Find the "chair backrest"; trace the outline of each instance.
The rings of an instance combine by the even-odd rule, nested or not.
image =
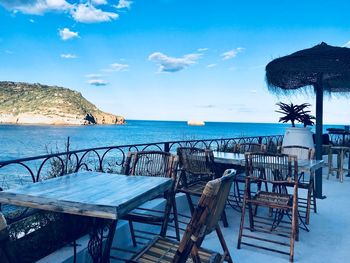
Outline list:
[[[242,143],[238,144],[237,150],[238,152],[243,154],[249,152],[265,152],[266,150],[266,149],[265,145],[257,143],[249,142],[247,143]]]
[[[245,155],[246,163],[246,176],[250,179],[258,180],[274,184],[293,183],[297,186],[298,178],[298,166],[297,157],[292,155],[284,154],[260,153],[249,153]]]
[[[129,152],[124,165],[123,174],[130,175],[155,176],[160,177],[164,177],[176,179],[176,170],[178,162],[178,157],[167,152],[157,151],[141,151],[137,152]]]
[[[190,254],[194,245],[198,249],[201,245],[204,239],[204,237],[216,228],[221,215],[224,209],[231,185],[235,174],[235,170],[230,169],[225,171],[224,175],[220,178],[212,180],[207,183],[199,200],[198,205],[193,214],[179,245],[179,247],[174,257],[173,262],[179,263],[182,262],[186,262],[186,260]]]
[[[314,153],[315,153],[314,149],[308,147],[296,145],[292,145],[290,146],[283,146],[281,149],[281,153],[290,155],[294,155],[297,156],[298,160],[309,160],[314,159]]]
[[[214,158],[213,151],[208,149],[202,149],[194,147],[178,147],[177,150],[177,154],[179,157],[179,163],[181,168],[187,172],[194,175],[205,176],[211,176],[215,175],[215,171]]]

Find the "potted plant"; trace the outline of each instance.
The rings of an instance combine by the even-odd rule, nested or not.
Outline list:
[[[292,127],[286,129],[283,141],[281,146],[295,145],[306,146],[304,147],[314,148],[314,144],[313,142],[311,128],[306,126],[313,126],[315,117],[311,115],[308,109],[311,105],[309,103],[305,103],[298,105],[292,104],[294,103],[288,104],[280,102],[276,104],[280,107],[276,112],[283,114],[278,121],[284,123],[291,122]],[[296,122],[302,123],[304,127],[296,127]]]

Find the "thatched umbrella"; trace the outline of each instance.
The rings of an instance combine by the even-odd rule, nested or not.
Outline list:
[[[287,56],[276,59],[270,62],[266,67],[266,79],[269,90],[275,93],[289,93],[302,87],[312,86],[316,95],[316,157],[318,160],[322,159],[322,154],[321,150],[322,144],[322,133],[323,93],[344,92],[350,92],[350,48],[330,46],[323,42],[311,48],[299,51]],[[322,176],[316,176],[316,196],[320,198],[322,195]]]

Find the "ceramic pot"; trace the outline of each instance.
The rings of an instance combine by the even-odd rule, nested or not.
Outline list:
[[[310,148],[314,148],[314,145],[312,135],[311,128],[307,127],[291,127],[286,129],[283,140],[282,145],[283,146],[290,146],[294,145],[303,146]]]

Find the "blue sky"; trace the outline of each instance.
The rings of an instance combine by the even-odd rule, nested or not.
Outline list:
[[[207,121],[250,122],[278,122],[275,103],[279,101],[298,103],[308,102],[315,106],[315,96],[303,94],[291,97],[278,97],[269,93],[264,80],[265,66],[272,59],[292,53],[298,50],[311,47],[323,41],[336,46],[350,46],[350,2],[346,1],[235,1],[133,0],[101,0],[81,1],[59,0],[0,0],[0,80],[21,81],[61,86],[76,90],[104,111],[123,115],[128,119],[182,120],[197,119]],[[324,123],[350,124],[349,99],[326,97],[324,105]]]

